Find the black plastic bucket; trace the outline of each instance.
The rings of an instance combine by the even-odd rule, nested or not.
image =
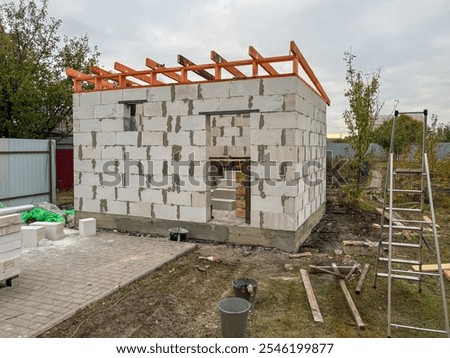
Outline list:
[[[169,237],[170,241],[186,241],[188,233],[188,230],[187,230],[183,228],[172,228],[170,229],[169,230]]]
[[[233,281],[233,287],[235,296],[238,297],[245,299],[248,301],[253,305],[255,301],[255,298],[258,284],[255,280],[247,278],[241,278],[243,279],[238,279]]]

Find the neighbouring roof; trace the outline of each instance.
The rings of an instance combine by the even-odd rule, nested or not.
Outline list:
[[[232,79],[263,78],[291,76],[295,75],[303,81],[330,106],[330,100],[318,79],[295,43],[290,41],[290,55],[271,57],[264,57],[252,46],[248,47],[250,59],[235,61],[227,61],[215,51],[211,51],[210,57],[213,63],[198,65],[181,55],[177,55],[177,62],[182,66],[176,67],[167,67],[147,57],[145,62],[147,70],[136,70],[117,62],[114,65],[115,72],[108,71],[96,66],[90,68],[92,74],[87,74],[68,68],[66,73],[74,79],[74,93],[88,91],[82,84],[91,83],[89,90],[96,91],[111,89],[157,86],[224,81]],[[273,67],[281,63],[291,63],[290,70],[282,72]],[[311,85],[298,75],[301,68],[310,81]],[[261,68],[265,70],[263,74],[259,73]],[[245,68],[249,73],[245,74]],[[195,81],[192,77],[196,77]]]

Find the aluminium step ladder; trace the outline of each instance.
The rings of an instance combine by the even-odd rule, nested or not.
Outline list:
[[[387,336],[391,338],[392,328],[410,329],[444,334],[450,337],[449,320],[448,316],[447,303],[441,259],[440,254],[429,169],[426,140],[427,134],[427,109],[422,112],[401,112],[396,111],[392,123],[391,138],[381,220],[381,230],[376,263],[374,289],[378,278],[387,278],[388,282],[387,323]],[[440,289],[445,329],[440,329],[417,327],[392,322],[392,298],[393,280],[404,280],[417,282],[419,286],[419,293],[422,289],[422,281],[427,276],[438,280]],[[420,162],[416,168],[396,168],[394,153],[395,130],[397,118],[400,114],[409,115],[423,115],[423,135]],[[424,245],[433,253],[438,272],[422,272],[423,258],[422,249]],[[398,202],[398,194],[408,197],[411,201],[407,207]],[[417,259],[406,259],[399,254],[414,251]],[[427,241],[427,235],[431,230],[432,244]],[[381,272],[381,266],[387,264],[387,272]],[[398,214],[409,215],[408,219],[402,219]],[[411,270],[411,265],[417,265],[417,270]],[[426,197],[428,201],[428,208],[424,207]],[[398,188],[399,184],[409,188]],[[397,235],[403,233],[403,240]],[[424,212],[426,208],[429,216]],[[387,249],[387,258],[385,253]]]

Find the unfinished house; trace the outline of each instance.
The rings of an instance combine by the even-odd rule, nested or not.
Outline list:
[[[70,69],[66,72],[74,78],[73,116],[74,124],[75,209],[77,218],[95,217],[99,227],[168,235],[168,229],[181,227],[189,230],[189,238],[274,247],[289,251],[297,250],[321,218],[325,209],[326,105],[331,102],[295,43],[291,42],[289,56],[264,57],[250,46],[248,60],[228,61],[215,52],[211,52],[212,63],[199,65],[180,55],[178,59],[179,67],[166,67],[147,57],[146,70],[138,71],[116,62],[114,72],[93,66],[91,76]]]

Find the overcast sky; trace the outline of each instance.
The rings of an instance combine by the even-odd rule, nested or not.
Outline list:
[[[450,119],[450,0],[219,0],[166,0],[162,1],[142,0],[50,0],[50,15],[62,20],[61,33],[70,36],[88,35],[92,45],[98,45],[101,54],[100,63],[103,68],[112,69],[116,60],[137,69],[145,69],[145,58],[149,57],[168,66],[176,66],[176,54],[182,54],[196,63],[209,63],[209,51],[214,49],[228,60],[247,59],[248,46],[253,45],[264,57],[289,54],[289,40],[295,41],[313,69],[330,97],[332,104],[328,109],[328,133],[346,133],[346,128],[341,116],[348,103],[343,94],[346,87],[344,53],[351,48],[356,57],[355,67],[365,72],[371,72],[381,66],[381,98],[386,102],[382,113],[390,114],[397,99],[400,111],[420,111],[427,107],[430,112],[438,115],[441,122],[448,123]]]

